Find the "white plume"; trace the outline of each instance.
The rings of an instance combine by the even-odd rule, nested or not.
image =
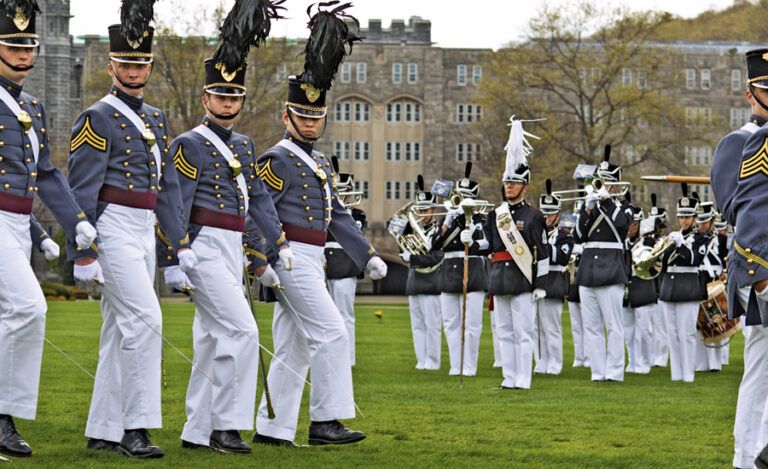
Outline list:
[[[526,137],[538,139],[540,138],[525,131],[522,124],[523,120],[516,120],[514,114],[510,118],[510,132],[508,141],[504,149],[506,150],[506,160],[504,176],[505,179],[514,173],[521,164],[527,164],[527,157],[532,153],[533,149]]]

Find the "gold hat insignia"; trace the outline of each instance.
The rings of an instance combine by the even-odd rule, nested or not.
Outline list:
[[[766,61],[768,61],[768,52],[762,55],[762,59]]]
[[[217,63],[214,68],[219,71],[222,77],[226,82],[230,82],[234,80],[236,76],[238,71],[243,68],[241,67],[236,70],[232,72],[228,72],[224,64],[222,63]]]
[[[24,31],[29,25],[31,18],[24,16],[20,7],[17,7],[15,16],[13,19],[14,24],[19,30]]]
[[[311,103],[314,103],[320,98],[321,92],[319,89],[308,83],[304,83],[299,87],[304,91],[307,98]]]

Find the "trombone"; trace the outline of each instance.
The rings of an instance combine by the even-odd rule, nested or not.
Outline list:
[[[605,187],[609,192],[612,198],[623,198],[630,189],[631,183],[626,181],[610,182],[606,182],[600,177],[596,177],[592,179],[591,183],[584,188],[580,189],[570,189],[557,191],[553,191],[552,195],[559,198],[563,202],[570,202],[583,201],[590,194],[598,192]],[[614,186],[618,189],[615,193],[610,191]]]
[[[473,213],[486,215],[497,206],[487,200],[467,198],[461,193],[455,189],[452,189],[447,199],[441,204],[439,203],[423,207],[418,207],[416,210],[419,216],[423,217],[428,216],[446,216],[448,212],[460,209],[466,211],[465,209],[471,208]],[[427,213],[427,209],[433,209],[432,211]]]

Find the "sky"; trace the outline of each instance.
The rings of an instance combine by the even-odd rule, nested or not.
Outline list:
[[[419,16],[432,22],[432,39],[438,46],[457,48],[498,48],[509,42],[521,39],[525,34],[527,24],[545,4],[552,5],[565,4],[567,0],[454,0],[356,0],[350,12],[360,20],[361,26],[365,27],[370,19],[382,19],[382,27],[388,27],[392,19],[407,19],[412,16]],[[209,24],[204,21],[202,15],[209,14],[222,2],[225,8],[229,9],[235,0],[159,0],[156,5],[155,14],[156,19],[182,17],[175,27],[180,34],[191,31],[200,34],[212,34]],[[98,34],[106,36],[107,26],[118,22],[120,0],[71,0],[71,12],[73,16],[70,26],[72,35]],[[665,10],[679,16],[689,18],[709,9],[721,9],[732,4],[734,0],[678,0],[673,2],[658,0],[613,0],[612,5],[623,5],[635,10]],[[306,18],[305,9],[312,1],[286,0],[287,18],[273,23],[272,36],[306,37]]]

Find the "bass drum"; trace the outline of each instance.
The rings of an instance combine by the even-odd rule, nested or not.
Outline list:
[[[718,280],[707,284],[707,300],[700,302],[697,324],[698,333],[707,347],[720,347],[725,345],[729,342],[731,337],[741,329],[741,324],[738,318],[729,320],[728,317],[728,311],[726,287],[722,280]]]

